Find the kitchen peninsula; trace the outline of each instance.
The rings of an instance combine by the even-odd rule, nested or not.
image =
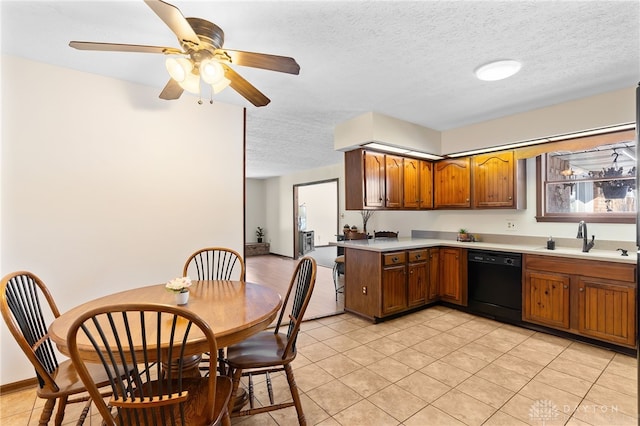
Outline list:
[[[414,238],[385,238],[337,242],[345,251],[345,310],[377,322],[440,303],[466,311],[527,327],[538,328],[625,350],[635,348],[636,341],[635,330],[636,252],[604,248],[582,252],[580,244],[548,250],[542,240],[522,238],[522,243],[462,242],[454,239]],[[483,300],[482,290],[474,290],[472,282],[477,279],[477,273],[469,274],[470,256],[477,257],[484,253],[495,264],[486,267],[518,266],[515,277],[510,284],[518,306],[511,310],[518,316],[501,315],[503,311],[479,311],[473,299]],[[498,281],[506,274],[493,274],[498,299],[505,292]]]

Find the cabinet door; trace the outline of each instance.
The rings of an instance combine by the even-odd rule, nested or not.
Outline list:
[[[452,159],[439,161],[435,164],[434,175],[434,196],[436,208],[468,208],[471,206],[470,197],[470,182],[471,177],[470,170],[470,159]]]
[[[429,289],[428,280],[429,276],[428,269],[428,264],[426,260],[422,262],[412,263],[408,264],[408,277],[407,284],[408,298],[407,302],[409,308],[425,304],[427,300],[427,294]]]
[[[419,176],[419,183],[420,203],[419,207],[423,209],[428,209],[433,208],[433,164],[432,162],[420,160],[419,163],[419,167],[420,171]]]
[[[514,207],[515,193],[514,181],[515,171],[514,154],[512,150],[508,152],[499,152],[473,156],[473,163],[474,201],[474,206],[479,208]]]
[[[366,207],[383,207],[385,198],[384,190],[385,180],[385,155],[373,152],[365,151],[364,156],[364,198]]]
[[[608,280],[581,277],[578,282],[578,329],[579,333],[618,344],[635,347],[636,342],[635,317],[635,289],[629,285]]]
[[[438,299],[440,295],[439,282],[439,267],[440,262],[439,258],[440,248],[429,248],[429,278],[428,301],[432,301]]]
[[[439,276],[440,284],[440,295],[442,299],[453,303],[462,304],[463,300],[461,280],[461,249],[455,248],[440,248],[440,272]]]
[[[406,268],[406,264],[382,268],[382,314],[387,315],[402,311],[406,309],[407,305],[406,276],[405,272]]]
[[[558,328],[568,329],[570,324],[569,310],[570,302],[570,276],[565,274],[531,271],[527,271],[525,275],[524,294],[525,301],[523,314],[524,320],[542,324]]]
[[[403,164],[404,168],[403,185],[403,207],[408,208],[419,208],[421,199],[420,198],[420,160],[408,158],[405,158]]]
[[[403,157],[391,155],[385,155],[385,163],[386,167],[385,176],[385,191],[386,195],[385,206],[389,208],[401,208],[403,200]]]

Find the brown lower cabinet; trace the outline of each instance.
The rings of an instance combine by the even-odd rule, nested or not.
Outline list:
[[[459,248],[435,248],[421,248],[382,253],[357,249],[345,248],[345,310],[376,320],[409,311],[439,300],[466,306],[466,250]]]
[[[440,283],[439,292],[441,300],[465,306],[467,305],[467,281],[466,277],[467,265],[467,250],[459,248],[447,247],[441,247],[439,255],[439,267]]]
[[[636,317],[635,296],[636,288],[635,265],[610,262],[589,261],[577,259],[565,259],[547,256],[525,255],[525,280],[523,288],[523,320],[534,323],[628,347],[636,347]]]
[[[636,348],[636,266],[632,264],[524,254],[523,321],[630,348]],[[467,249],[452,247],[432,247],[383,253],[346,247],[345,252],[345,310],[376,321],[416,309],[436,301],[441,301],[467,307]]]
[[[434,258],[437,266],[439,248],[424,248],[383,253],[349,248],[345,248],[345,310],[376,320],[417,308],[438,299],[439,295],[437,290],[439,269],[434,266]]]

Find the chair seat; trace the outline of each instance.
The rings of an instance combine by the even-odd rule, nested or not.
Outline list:
[[[55,382],[59,389],[57,391],[48,387],[38,388],[37,393],[39,397],[44,399],[55,398],[61,395],[67,395],[78,394],[87,390],[81,379],[76,369],[71,360],[65,360],[59,364],[58,368],[54,374]],[[88,365],[89,372],[97,386],[100,387],[109,385],[109,379],[101,364]]]
[[[337,263],[343,263],[345,262],[345,258],[344,255],[341,255],[337,257],[336,256],[335,261]]]
[[[276,334],[272,331],[263,331],[237,344],[227,348],[227,361],[233,369],[240,369],[261,368],[290,363],[296,357],[296,352],[294,349],[289,356],[283,359],[283,355],[287,342],[287,336],[283,334]]]
[[[214,410],[215,418],[213,422],[208,422],[206,414],[202,412],[208,393],[208,378],[183,378],[182,383],[183,389],[189,392],[189,397],[185,402],[185,423],[189,425],[200,425],[217,424],[221,419],[225,407],[228,403],[229,397],[231,393],[232,381],[230,377],[226,376],[216,376],[216,392]],[[144,385],[155,389],[164,389],[165,392],[168,385],[166,381],[153,381]],[[173,410],[177,418],[179,418],[179,405],[174,405]],[[123,409],[119,415],[126,420],[128,411]],[[174,389],[178,387],[176,379],[173,382]],[[162,394],[163,390],[158,390],[152,393],[158,394]],[[115,420],[117,425],[121,420],[118,415]],[[135,416],[140,416],[139,411]],[[128,425],[128,420],[123,423]]]

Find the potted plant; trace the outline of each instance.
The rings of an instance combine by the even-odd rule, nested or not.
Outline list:
[[[176,302],[177,305],[183,305],[187,303],[189,299],[189,292],[188,288],[192,285],[191,279],[187,276],[188,277],[179,277],[172,280],[166,283],[165,288],[169,291],[175,294]]]
[[[256,235],[258,244],[263,242],[263,238],[265,234],[264,230],[262,227],[258,226],[256,230]]]
[[[376,212],[373,210],[361,210],[361,214],[363,222],[363,232],[367,234],[367,224],[369,220],[373,215]]]
[[[467,241],[469,240],[469,236],[467,230],[464,228],[460,228],[458,232],[458,241]]]

